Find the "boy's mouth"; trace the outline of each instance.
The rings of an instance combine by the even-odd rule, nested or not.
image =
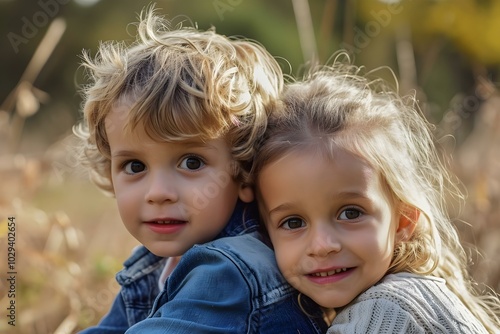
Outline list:
[[[155,221],[152,221],[148,223],[163,224],[182,224],[187,223],[186,221],[174,220],[159,220]]]
[[[144,222],[146,226],[154,232],[160,234],[175,234],[183,230],[187,225],[188,221],[173,219],[158,219],[156,220],[152,220]]]

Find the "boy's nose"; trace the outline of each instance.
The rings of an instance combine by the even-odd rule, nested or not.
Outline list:
[[[165,202],[176,202],[178,199],[178,194],[175,177],[166,173],[160,172],[150,174],[149,186],[146,192],[145,199],[147,203],[154,204],[161,204]]]

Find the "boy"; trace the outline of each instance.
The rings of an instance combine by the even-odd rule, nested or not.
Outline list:
[[[320,333],[326,329],[316,305],[304,311],[297,303],[297,294],[284,280],[277,268],[271,249],[260,240],[253,190],[247,185],[248,171],[254,151],[254,141],[262,134],[266,121],[266,108],[276,100],[284,84],[279,64],[260,45],[248,41],[228,39],[211,31],[201,32],[191,28],[168,29],[168,23],[149,10],[139,24],[137,41],[127,48],[118,43],[102,44],[95,60],[86,55],[83,63],[90,72],[92,83],[85,89],[84,124],[76,130],[85,143],[84,151],[97,185],[115,195],[121,217],[127,230],[143,244],[125,263],[125,267],[116,277],[122,288],[110,311],[97,326],[87,329],[82,333],[246,333],[253,332],[268,333],[285,332]],[[309,318],[306,314],[319,316]]]

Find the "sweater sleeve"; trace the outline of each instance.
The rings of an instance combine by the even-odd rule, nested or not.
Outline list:
[[[425,330],[420,326],[410,313],[405,310],[395,303],[384,299],[370,299],[361,301],[347,307],[337,315],[329,329],[327,334],[335,334],[339,333],[346,334],[395,333],[420,334],[424,334]]]

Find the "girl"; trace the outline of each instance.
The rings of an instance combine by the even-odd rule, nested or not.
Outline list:
[[[336,65],[315,72],[303,82],[289,85],[280,107],[272,113],[254,165],[261,214],[275,251],[278,266],[290,284],[329,311],[329,315],[335,316],[328,333],[491,333],[499,331],[499,299],[495,296],[480,296],[474,291],[467,270],[466,257],[455,230],[446,213],[445,198],[460,193],[440,161],[434,145],[429,125],[415,107],[386,88],[376,89],[380,81],[370,82],[358,74],[360,69],[349,65]]]

